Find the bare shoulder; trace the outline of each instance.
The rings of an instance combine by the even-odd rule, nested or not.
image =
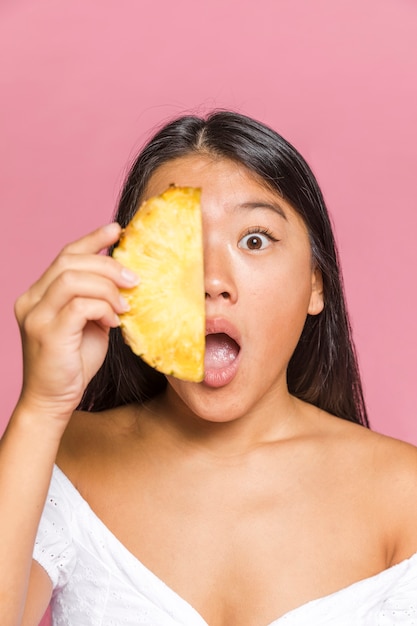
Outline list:
[[[381,481],[385,489],[391,489],[400,491],[407,488],[412,489],[417,496],[417,447],[411,444],[376,432],[354,423],[341,419],[330,418],[333,422],[331,434],[336,446],[340,453],[344,450],[346,455],[350,455],[355,459],[358,469],[365,472],[368,477],[372,477],[377,481]]]
[[[392,555],[392,563],[403,560],[417,552],[417,448],[411,444],[370,430],[341,419],[333,425],[333,434],[335,449],[343,460],[344,470],[349,463],[355,468],[350,470],[358,486],[366,493],[369,500],[369,510],[371,515],[379,516],[379,519],[374,519],[374,523],[384,525],[386,534],[393,546]]]
[[[415,510],[417,516],[417,448],[412,444],[379,434],[375,433],[370,433],[370,440],[372,440],[374,453],[372,458],[374,463],[376,477],[380,476],[383,480],[383,484],[393,498],[396,496],[403,505],[410,504]]]
[[[380,465],[382,469],[393,463],[405,468],[408,467],[411,472],[415,471],[417,467],[417,447],[412,444],[377,432],[350,421],[339,418],[322,411],[320,414],[321,420],[318,424],[318,433],[327,435],[329,440],[339,447],[348,447],[351,452],[355,452],[374,463],[376,468]]]
[[[390,483],[395,483],[399,486],[398,480],[413,483],[417,478],[417,448],[410,443],[393,438],[357,425],[347,423],[350,427],[350,431],[347,441],[357,448],[367,460],[368,467],[376,476],[380,476]]]
[[[392,559],[393,564],[408,558],[417,551],[417,448],[408,443],[380,435],[375,435],[375,450],[373,460],[375,471],[375,485],[382,497],[385,507],[386,517],[390,522],[386,532],[396,538]]]

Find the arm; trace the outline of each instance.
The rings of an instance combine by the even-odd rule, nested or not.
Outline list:
[[[45,614],[46,607],[48,606],[52,593],[52,583],[48,575],[39,564],[34,561],[32,565],[29,579],[28,592],[26,600],[23,618],[20,626],[38,626],[42,618]]]
[[[130,287],[135,282],[118,263],[98,252],[118,240],[121,228],[115,223],[96,231],[65,248],[46,272],[16,303],[16,315],[22,335],[24,369],[22,390],[19,401],[0,444],[0,623],[4,626],[21,626],[27,598],[34,598],[29,587],[39,583],[45,573],[32,569],[32,553],[37,530],[48,490],[55,459],[62,436],[73,412],[79,403],[86,386],[102,363],[107,350],[109,328],[119,325],[117,314],[125,309],[119,297],[119,287]],[[39,611],[45,611],[52,591],[43,578],[41,599],[32,616],[25,613],[25,625],[35,624]]]

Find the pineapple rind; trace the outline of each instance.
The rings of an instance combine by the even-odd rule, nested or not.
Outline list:
[[[125,230],[120,242],[113,255],[119,262],[136,272],[140,278],[140,284],[132,289],[122,289],[121,292],[130,305],[130,310],[120,316],[123,336],[134,352],[150,365],[162,373],[186,380],[200,382],[204,375],[205,325],[202,230],[200,202],[200,190],[195,188],[170,186],[162,195],[150,199],[143,204]]]

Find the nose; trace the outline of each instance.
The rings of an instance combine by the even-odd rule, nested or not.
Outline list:
[[[232,302],[236,301],[237,297],[237,290],[234,278],[232,258],[230,253],[225,245],[215,245],[206,243],[204,247],[204,266],[205,296],[206,300],[228,300]]]

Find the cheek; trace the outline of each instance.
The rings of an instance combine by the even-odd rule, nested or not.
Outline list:
[[[293,263],[289,266],[279,266],[273,265],[263,268],[260,272],[252,271],[241,277],[241,283],[240,296],[244,299],[248,298],[257,308],[264,309],[266,314],[271,312],[271,308],[277,308],[283,311],[290,311],[295,312],[299,310],[302,316],[307,312],[312,290],[312,275],[310,263],[308,258],[307,262]]]
[[[291,272],[281,271],[265,272],[257,278],[255,276],[242,303],[244,310],[249,312],[251,319],[252,336],[257,336],[259,340],[271,345],[278,343],[282,344],[288,342],[290,350],[294,349],[304,326],[309,307],[311,295],[311,275],[305,265],[298,268],[293,267]]]

